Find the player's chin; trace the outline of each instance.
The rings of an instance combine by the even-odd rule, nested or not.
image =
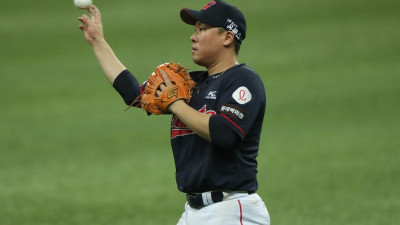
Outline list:
[[[198,57],[195,55],[194,54],[192,58],[194,63],[200,66],[206,66],[206,64],[205,60],[202,60],[204,59]]]
[[[198,65],[201,66],[205,66],[205,64],[201,61],[200,61],[193,59],[193,62]]]

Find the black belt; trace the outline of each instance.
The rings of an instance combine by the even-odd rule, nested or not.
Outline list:
[[[222,201],[224,196],[222,191],[216,191],[212,192],[208,192],[196,194],[187,194],[186,197],[189,205],[193,208],[199,209],[205,206]],[[204,200],[203,198],[204,196]]]
[[[187,194],[186,196],[189,206],[196,209],[199,209],[208,205],[212,205],[211,204],[223,201],[224,196],[222,191],[212,191],[214,192],[209,192],[194,194]],[[248,194],[252,194],[256,192],[251,191],[251,193],[249,190]]]

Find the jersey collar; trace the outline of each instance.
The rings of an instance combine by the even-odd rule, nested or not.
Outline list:
[[[224,71],[213,75],[209,75],[209,79],[212,80],[216,79],[220,77],[229,71],[230,71],[244,65],[244,63],[240,64],[238,64]]]

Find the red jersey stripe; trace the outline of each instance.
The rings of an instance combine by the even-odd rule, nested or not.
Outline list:
[[[228,117],[226,115],[220,114],[222,116],[235,126],[242,134],[244,137],[244,131],[234,122]]]

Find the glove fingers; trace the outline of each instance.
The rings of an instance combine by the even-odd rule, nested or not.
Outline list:
[[[166,68],[165,69],[161,68],[156,68],[156,74],[163,79],[164,82],[166,86],[170,86],[176,84],[176,76],[174,76],[173,72]]]

